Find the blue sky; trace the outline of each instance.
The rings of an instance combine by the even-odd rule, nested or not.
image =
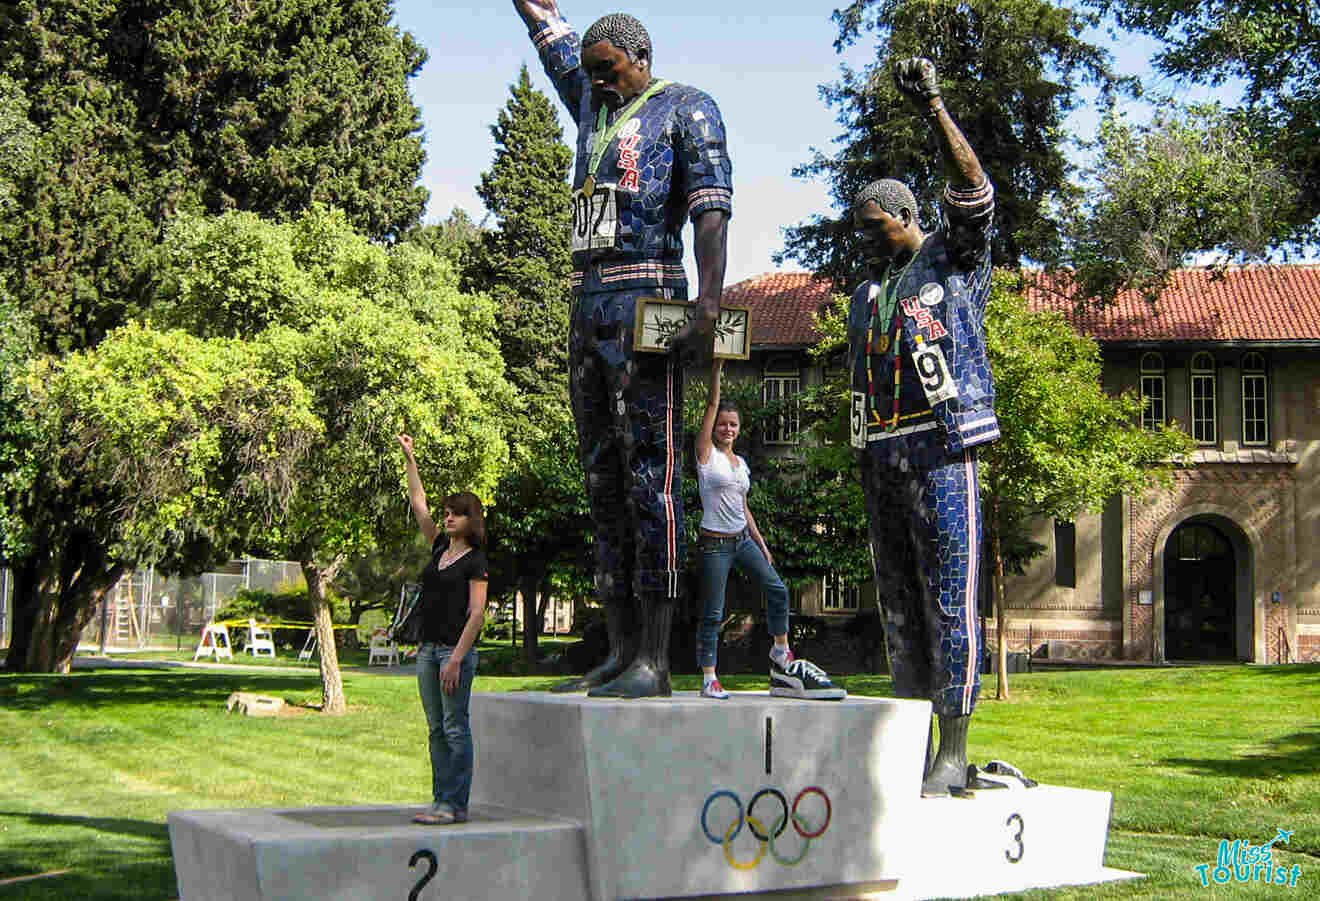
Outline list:
[[[837,30],[829,16],[837,4],[676,0],[597,6],[562,0],[561,12],[580,32],[601,15],[621,9],[639,17],[653,37],[656,75],[696,86],[713,95],[725,118],[734,170],[734,215],[730,224],[727,284],[776,269],[770,255],[782,248],[782,228],[831,209],[825,185],[791,177],[792,167],[811,159],[813,146],[830,155],[840,128],[819,96],[818,85],[836,80],[841,62],[863,67],[874,51],[869,41],[838,56],[832,46]],[[430,59],[410,87],[424,117],[428,159],[422,179],[431,192],[427,221],[440,221],[457,205],[479,221],[486,212],[474,189],[495,150],[489,130],[521,65],[526,62],[537,87],[555,97],[511,1],[503,0],[484,5],[422,0],[395,0],[396,22],[429,50]],[[1118,71],[1150,78],[1149,58],[1156,45],[1131,35],[1116,43],[1099,31],[1089,38],[1114,49]],[[1084,109],[1069,123],[1075,133],[1094,135],[1096,116]],[[1164,82],[1151,86],[1187,97],[1208,95]],[[571,145],[573,126],[560,106],[560,122]],[[695,272],[689,249],[686,262],[691,277]]]

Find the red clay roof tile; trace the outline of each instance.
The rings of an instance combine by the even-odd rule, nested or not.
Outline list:
[[[1270,265],[1229,269],[1221,275],[1203,268],[1175,271],[1171,284],[1153,308],[1136,291],[1121,294],[1114,305],[1102,308],[1088,307],[1078,311],[1065,294],[1047,288],[1062,286],[1058,276],[1048,276],[1028,289],[1028,301],[1033,309],[1053,309],[1063,313],[1078,330],[1102,341],[1320,341],[1320,265]],[[812,315],[831,301],[831,283],[806,272],[772,272],[747,279],[724,289],[723,303],[752,309],[752,345],[809,346],[820,338],[812,326]]]
[[[1048,288],[1067,285],[1057,276],[1045,276],[1028,290],[1028,302],[1033,309],[1054,309],[1064,314],[1076,329],[1101,341],[1265,341],[1320,340],[1320,265],[1270,265],[1234,268],[1219,274],[1202,268],[1178,270],[1156,304],[1152,306],[1136,292],[1124,292],[1113,305],[1101,308],[1089,306],[1079,311],[1064,294]]]
[[[821,337],[812,326],[812,315],[831,301],[831,282],[827,279],[817,279],[807,272],[772,272],[750,278],[723,289],[722,304],[751,309],[752,345],[807,346],[815,344]]]

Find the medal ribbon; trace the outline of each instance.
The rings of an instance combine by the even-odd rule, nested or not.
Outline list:
[[[875,393],[872,363],[873,341],[880,318],[880,295],[885,294],[885,315],[893,325],[896,316],[898,288],[908,269],[915,260],[915,254],[892,281],[892,262],[882,282],[884,286],[881,291],[877,291],[872,300],[866,338],[866,370],[869,406],[874,409]],[[894,386],[894,399],[891,419],[884,422],[887,431],[896,428],[899,421],[899,398],[901,383],[902,358],[897,346],[901,329],[892,327],[889,336],[889,344],[885,352],[893,352],[895,359]]]
[[[598,113],[596,131],[587,169],[587,180],[584,184],[590,184],[594,187],[594,176],[609,144],[613,141],[624,122],[628,121],[641,105],[656,93],[672,82],[665,80],[656,80],[618,115],[613,124],[606,129],[607,106],[602,103]]]

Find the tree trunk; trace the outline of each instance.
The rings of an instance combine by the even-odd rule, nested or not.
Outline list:
[[[538,588],[537,615],[537,621],[545,632],[544,625],[547,610],[549,610],[551,618],[550,632],[557,634],[556,606],[551,606],[550,577],[548,567],[542,578]]]
[[[9,672],[69,673],[82,630],[94,615],[101,598],[131,565],[126,562],[108,563],[102,548],[86,535],[70,537],[57,576],[49,558],[44,568],[40,562],[50,554],[39,550],[13,567],[13,623],[5,667]]]
[[[7,654],[5,667],[8,672],[26,672],[28,655],[38,613],[39,593],[35,589],[35,561],[29,556],[12,569],[10,642]]]
[[[523,602],[523,638],[524,660],[529,666],[534,665],[537,659],[538,639],[542,624],[539,617],[537,604],[538,590],[541,581],[540,572],[524,570],[520,573],[519,588]]]
[[[87,583],[81,585],[80,597],[68,599],[58,607],[51,632],[52,666],[50,671],[67,674],[71,671],[72,660],[76,652],[83,630],[96,614],[107,592],[115,586],[129,568],[128,564],[119,563],[111,566],[108,570],[98,573]]]
[[[992,519],[992,555],[994,566],[994,593],[996,608],[998,673],[996,693],[996,700],[1008,700],[1010,696],[1008,682],[1007,651],[1007,628],[1006,605],[1004,594],[1004,576],[1003,559],[998,517],[996,513]]]
[[[332,715],[346,714],[346,703],[338,659],[330,606],[326,600],[326,589],[345,559],[340,555],[324,568],[313,561],[305,560],[300,563],[308,588],[308,594],[319,652],[322,687],[322,713]]]

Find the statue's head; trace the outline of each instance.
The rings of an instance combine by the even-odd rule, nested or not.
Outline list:
[[[910,189],[901,181],[886,178],[870,182],[855,197],[852,210],[854,227],[862,234],[864,246],[869,255],[881,258],[891,258],[906,252],[913,253],[920,248],[923,237],[917,216],[917,203]]]
[[[591,81],[593,95],[612,108],[617,108],[644,90],[651,81],[652,50],[650,38],[644,26],[635,17],[622,13],[614,13],[602,17],[588,28],[582,38],[582,64]]]

